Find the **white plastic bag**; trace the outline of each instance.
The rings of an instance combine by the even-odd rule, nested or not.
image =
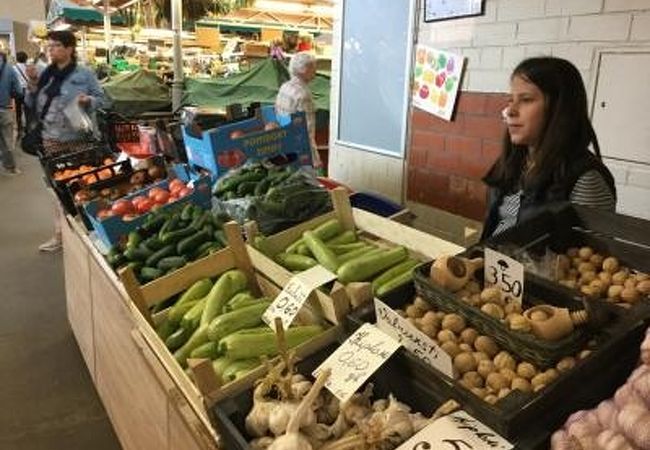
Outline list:
[[[69,104],[64,108],[63,112],[71,126],[75,131],[87,133],[92,133],[94,128],[92,119],[90,117],[81,107],[76,100],[67,103]]]

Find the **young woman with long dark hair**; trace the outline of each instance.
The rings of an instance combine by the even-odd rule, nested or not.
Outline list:
[[[489,188],[488,215],[484,225],[483,238],[490,237],[526,220],[550,205],[567,201],[578,204],[610,210],[615,210],[616,192],[614,180],[610,172],[601,161],[599,144],[588,115],[587,94],[579,71],[569,62],[563,59],[551,57],[537,57],[524,60],[515,69],[511,77],[509,102],[503,113],[507,128],[501,154],[484,179]]]

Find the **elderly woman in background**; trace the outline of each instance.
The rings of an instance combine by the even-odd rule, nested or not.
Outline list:
[[[305,112],[312,156],[313,165],[320,173],[322,170],[322,164],[316,148],[315,137],[315,107],[311,91],[308,85],[314,78],[316,74],[316,61],[313,55],[306,53],[299,53],[292,56],[289,65],[289,71],[291,75],[291,79],[283,84],[278,93],[275,104],[276,113],[286,115],[300,111]]]

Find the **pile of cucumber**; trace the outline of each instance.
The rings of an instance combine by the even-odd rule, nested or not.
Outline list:
[[[223,248],[227,245],[223,229],[223,224],[227,217],[213,215],[210,211],[189,203],[181,209],[151,212],[142,226],[130,233],[122,244],[112,248],[106,256],[110,265],[117,269],[127,265],[132,267],[140,283],[147,283],[176,270],[190,262],[204,257],[213,252]]]
[[[374,296],[382,296],[412,280],[412,270],[420,263],[409,257],[406,248],[399,246],[387,249],[379,248],[371,242],[360,240],[355,232],[343,230],[337,219],[330,219],[312,230],[305,231],[302,237],[287,247],[284,251],[270,256],[265,250],[264,236],[256,239],[255,246],[291,272],[300,272],[320,264],[338,276],[338,280],[344,284],[363,281],[372,282]]]
[[[213,360],[214,369],[224,382],[235,380],[260,365],[262,356],[273,357],[279,353],[277,341],[273,330],[262,322],[262,315],[271,303],[270,299],[265,297],[257,298],[249,291],[245,274],[239,270],[231,270],[219,276],[214,283],[207,277],[196,282],[180,296],[176,303],[167,309],[163,319],[156,327],[158,333],[181,366],[186,367],[188,358],[205,358]],[[288,348],[299,346],[322,332],[323,328],[318,325],[291,326],[284,332]]]

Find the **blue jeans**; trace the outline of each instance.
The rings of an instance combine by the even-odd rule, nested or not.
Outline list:
[[[5,169],[11,171],[15,169],[15,163],[13,153],[14,147],[13,124],[13,115],[12,111],[4,109],[0,109],[0,156],[2,160],[2,163]]]

